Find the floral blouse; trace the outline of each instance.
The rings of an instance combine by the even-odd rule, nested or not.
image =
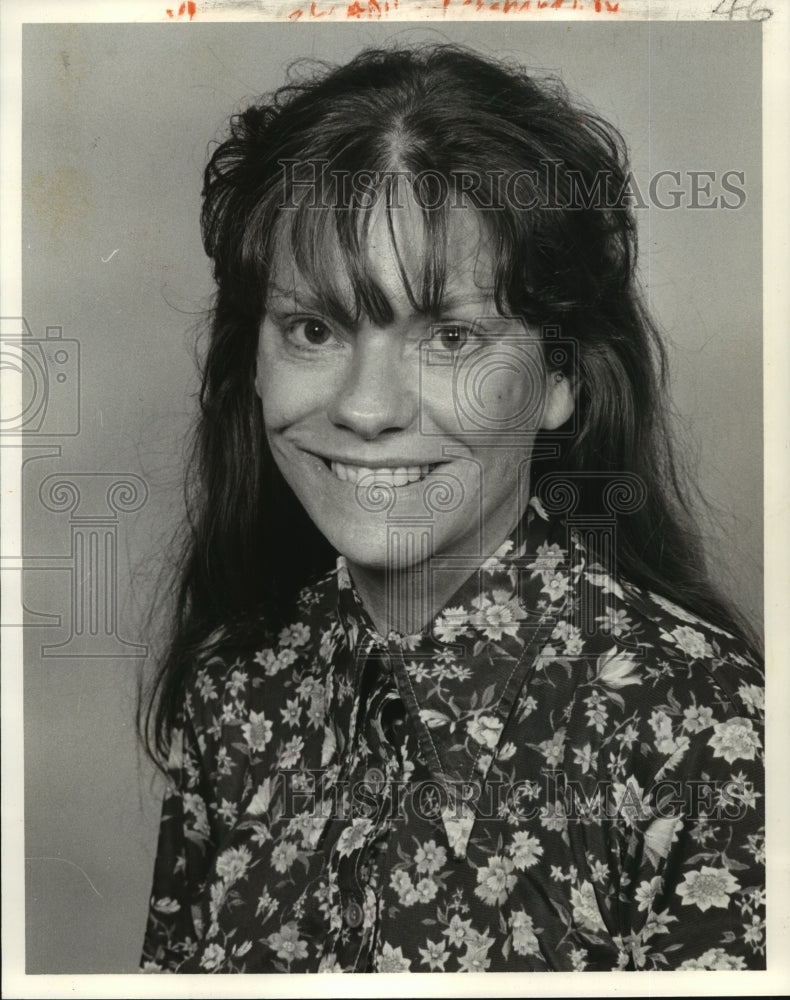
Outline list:
[[[588,558],[581,539],[563,520],[549,520],[535,503],[524,545],[509,541],[471,576],[431,625],[414,636],[377,635],[340,558],[337,570],[302,594],[294,622],[276,635],[259,634],[250,642],[226,633],[192,672],[172,745],[142,967],[144,971],[215,972],[753,969],[765,968],[762,724],[762,670],[741,642],[667,600],[612,577]]]

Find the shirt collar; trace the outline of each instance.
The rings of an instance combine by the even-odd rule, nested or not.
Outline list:
[[[398,690],[409,714],[432,778],[444,787],[448,800],[443,819],[450,847],[460,857],[464,856],[473,824],[475,807],[482,796],[488,772],[495,757],[509,748],[503,745],[504,726],[539,652],[551,632],[568,596],[568,580],[565,523],[549,520],[537,500],[531,500],[524,521],[510,538],[472,573],[428,626],[411,636],[391,632],[386,638],[378,634],[354,587],[344,557],[338,559],[338,614],[349,647],[355,676],[349,679],[357,691],[361,667],[371,652],[383,656],[391,666]],[[353,741],[357,710],[352,712],[349,744]]]

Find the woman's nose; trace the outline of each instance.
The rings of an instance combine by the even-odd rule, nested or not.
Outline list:
[[[417,409],[418,377],[403,355],[401,340],[389,332],[373,332],[361,331],[356,338],[351,361],[345,377],[330,405],[329,416],[335,425],[352,431],[360,437],[369,440],[389,431],[403,430],[411,425],[415,418]]]

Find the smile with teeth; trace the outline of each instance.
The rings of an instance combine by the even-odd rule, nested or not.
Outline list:
[[[371,468],[362,466],[348,465],[333,460],[329,464],[330,471],[339,479],[355,484],[365,477],[372,477],[371,482],[384,485],[396,487],[408,485],[423,479],[434,469],[437,465],[402,466],[391,468]]]

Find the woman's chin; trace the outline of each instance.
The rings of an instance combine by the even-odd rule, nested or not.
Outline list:
[[[324,530],[324,526],[318,525],[332,546],[352,565],[374,572],[382,573],[408,569],[423,564],[432,557],[434,549],[434,541],[431,530],[401,525],[376,525],[366,526],[358,522],[347,527]]]

